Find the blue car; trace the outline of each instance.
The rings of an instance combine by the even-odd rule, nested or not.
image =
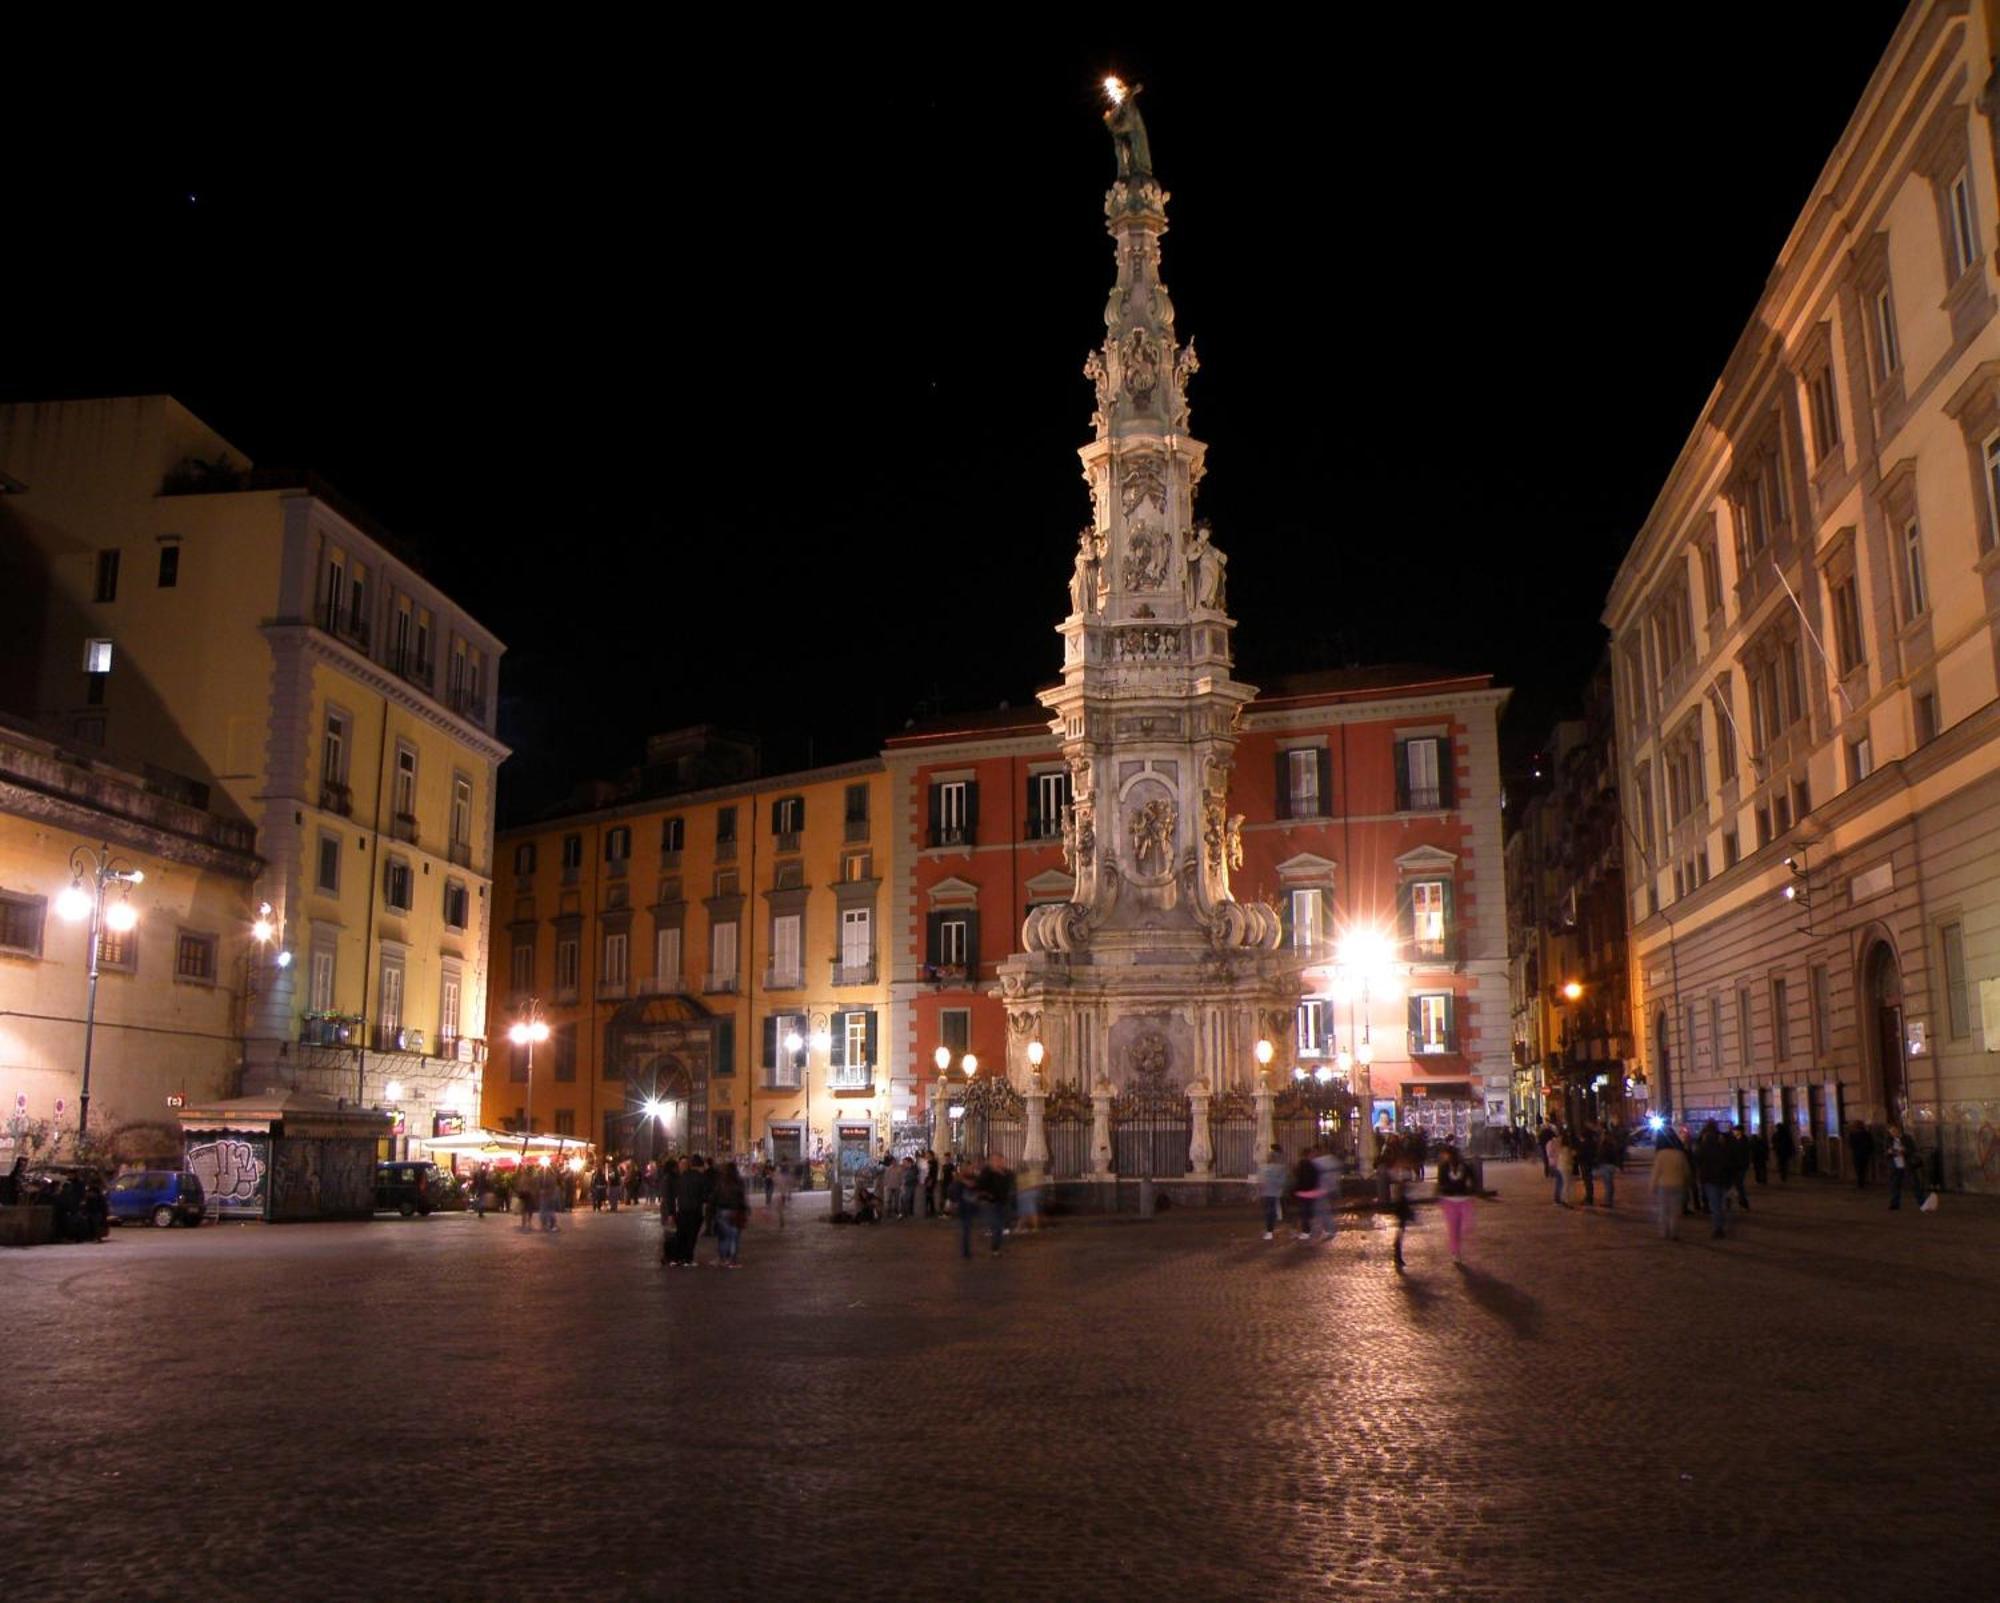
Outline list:
[[[148,1222],[164,1229],[177,1221],[192,1228],[202,1222],[207,1202],[199,1179],[189,1171],[150,1170],[129,1172],[114,1179],[108,1194],[109,1216],[114,1223]]]

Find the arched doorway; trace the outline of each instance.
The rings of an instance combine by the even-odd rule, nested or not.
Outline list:
[[[1863,1034],[1874,1060],[1875,1080],[1880,1092],[1880,1105],[1886,1118],[1900,1120],[1906,1111],[1908,1092],[1899,965],[1893,948],[1885,941],[1877,941],[1870,949],[1864,962],[1862,992],[1867,1010],[1863,1020]]]
[[[1666,1009],[1662,1008],[1656,1012],[1654,1027],[1654,1082],[1657,1089],[1658,1104],[1655,1111],[1669,1115],[1679,1111],[1672,1106],[1671,1052],[1669,1015]]]
[[[693,1083],[688,1071],[676,1059],[662,1059],[653,1066],[651,1097],[659,1106],[654,1122],[654,1156],[683,1155],[691,1150],[691,1115],[693,1099]]]

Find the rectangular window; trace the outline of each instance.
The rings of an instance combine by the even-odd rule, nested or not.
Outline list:
[[[406,912],[410,910],[413,900],[413,880],[410,865],[400,858],[391,858],[385,863],[384,878],[384,897],[386,905],[393,910]]]
[[[1319,774],[1318,750],[1313,748],[1297,748],[1287,752],[1287,784],[1289,817],[1314,817],[1322,813],[1318,784]]]
[[[1876,294],[1873,311],[1876,339],[1877,380],[1882,380],[1891,377],[1900,366],[1900,353],[1896,332],[1896,323],[1891,288],[1885,284]]]
[[[803,828],[803,797],[786,797],[775,800],[772,805],[772,834],[779,837],[796,836]]]
[[[510,967],[510,988],[517,995],[525,995],[534,989],[535,947],[532,943],[522,942],[512,945]]]
[[[1970,1034],[1969,997],[1965,966],[1963,930],[1962,924],[1953,921],[1940,927],[1940,936],[1947,1005],[1947,1020],[1949,1037],[1955,1040],[1966,1039]]]
[[[323,831],[318,836],[316,887],[319,891],[331,894],[338,894],[340,884],[341,838]]]
[[[796,1013],[776,1013],[767,1016],[765,1021],[763,1064],[769,1086],[776,1089],[796,1089],[801,1086],[809,1058],[810,1042],[808,1016]]]
[[[0,951],[11,955],[39,957],[41,953],[46,903],[45,898],[0,892]]]
[[[116,601],[120,562],[120,554],[117,549],[99,550],[96,557],[93,600],[101,604]]]
[[[580,942],[576,936],[564,936],[558,940],[556,947],[556,964],[555,982],[558,995],[574,996],[578,989],[580,970]]]
[[[1320,945],[1323,932],[1322,913],[1324,892],[1319,888],[1292,889],[1289,896],[1291,946],[1296,950],[1313,951]]]
[[[554,1062],[554,1078],[557,1082],[570,1083],[576,1081],[578,1030],[575,1024],[564,1024],[553,1030],[551,1043]],[[618,1078],[618,1074],[607,1072],[605,1078]]]
[[[1709,1049],[1711,1057],[1710,1069],[1720,1070],[1724,1043],[1723,1026],[1723,1004],[1719,994],[1712,994],[1709,999]]]
[[[1809,998],[1812,1020],[1812,1049],[1816,1059],[1824,1059],[1829,1049],[1831,1030],[1831,1021],[1828,965],[1814,964],[1809,971]]]
[[[873,1016],[870,1011],[849,1011],[841,1016],[845,1037],[844,1065],[850,1074],[859,1076],[859,1083],[867,1083],[869,1071],[872,1066],[870,1050]]]
[[[1299,1058],[1318,1057],[1326,1052],[1325,1003],[1309,999],[1299,1005],[1296,1016],[1296,1051]]]
[[[1443,881],[1422,881],[1411,884],[1412,929],[1414,950],[1418,956],[1442,957],[1446,948],[1446,887]]]
[[[1408,810],[1434,810],[1444,805],[1441,774],[1440,751],[1441,742],[1436,737],[1406,741],[1407,806]]]
[[[663,991],[674,991],[679,989],[682,976],[682,929],[678,926],[660,928],[656,933],[655,969],[657,988]]]
[[[733,806],[719,808],[716,817],[716,829],[715,838],[718,845],[734,845],[737,839],[737,809]]]
[[[1841,674],[1845,676],[1863,661],[1861,613],[1859,607],[1856,579],[1850,574],[1832,587],[1832,601],[1836,656]]]
[[[1700,554],[1705,608],[1711,614],[1723,606],[1722,583],[1719,564],[1719,552],[1717,540],[1712,536],[1701,543]]]
[[[447,927],[457,930],[463,930],[469,927],[469,895],[467,887],[462,881],[447,879],[443,893],[443,921]]]
[[[940,965],[961,967],[967,965],[969,921],[962,917],[946,917],[939,922],[938,955],[937,960]]]
[[[335,1003],[335,978],[336,950],[329,946],[317,946],[311,951],[308,993],[308,1006],[311,1011],[324,1014],[333,1011]]]
[[[136,929],[115,930],[105,925],[99,931],[99,968],[126,972],[134,971],[136,958]]]
[[[1967,171],[1962,171],[1953,179],[1948,192],[1949,212],[1952,252],[1952,278],[1954,282],[1976,262],[1978,255],[1977,233],[1969,175]]]
[[[1770,983],[1771,1002],[1773,1018],[1773,1059],[1779,1063],[1788,1062],[1790,1058],[1788,992],[1788,982],[1782,977],[1774,977]]]
[[[396,750],[394,790],[394,811],[400,819],[406,820],[415,818],[417,787],[417,754],[414,748],[399,742]]]
[[[771,982],[774,986],[787,987],[799,985],[803,979],[801,956],[801,915],[789,914],[773,918],[772,925]]]
[[[725,1015],[713,1021],[711,1069],[716,1078],[732,1078],[736,1071],[734,1052],[736,1021],[733,1016]]]
[[[675,816],[664,820],[662,826],[661,849],[663,854],[670,857],[680,854],[684,848],[685,825],[683,817]]]
[[[111,670],[113,654],[113,643],[108,639],[87,639],[83,666],[86,673],[97,676],[108,674]]]
[[[561,849],[562,867],[567,875],[573,874],[581,868],[583,850],[582,837],[580,833],[572,833],[564,836]]]
[[[733,986],[737,972],[738,925],[732,921],[714,925],[711,932],[711,969],[712,983],[717,986]]]
[[[1834,455],[1841,443],[1836,394],[1831,364],[1818,369],[1812,376],[1809,386],[1809,396],[1816,457],[1822,462]]]
[[[180,550],[179,543],[168,543],[161,546],[159,554],[158,573],[158,588],[177,588]]]
[[[1905,622],[1915,621],[1929,609],[1919,524],[1913,519],[1906,524],[1902,538],[1902,547],[1905,588]]]
[[[1430,993],[1411,998],[1416,1021],[1412,1051],[1420,1054],[1447,1053],[1454,1050],[1451,1035],[1451,998],[1446,994]]]
[[[841,961],[843,968],[851,972],[865,969],[872,959],[871,926],[871,912],[867,909],[843,909],[841,924]]]
[[[212,984],[216,977],[218,939],[214,935],[182,930],[177,934],[175,976],[177,980]]]
[[[1753,1060],[1752,992],[1746,987],[1740,987],[1737,992],[1738,1061],[1736,1066],[1740,1072],[1748,1072]]]
[[[970,1048],[970,1009],[942,1009],[939,1015],[940,1025],[940,1043],[951,1052],[954,1065]]]
[[[514,871],[517,877],[530,877],[536,872],[536,845],[532,841],[518,844],[514,856]]]
[[[1724,865],[1725,869],[1735,866],[1740,857],[1740,838],[1737,830],[1728,830],[1723,833],[1722,841]]]
[[[460,1036],[460,1022],[462,983],[459,974],[447,972],[441,976],[439,1034],[442,1041],[455,1041]]]
[[[1071,802],[1071,779],[1067,770],[1056,770],[1035,775],[1035,798],[1031,816],[1031,838],[1055,838],[1060,836],[1065,813]]]
[[[606,830],[604,836],[604,855],[609,875],[614,877],[623,876],[631,854],[631,832],[628,826],[619,826]]]
[[[1872,770],[1872,743],[1868,737],[1864,736],[1846,744],[1850,785],[1860,783]]]
[[[469,847],[472,833],[472,781],[464,774],[454,774],[453,795],[450,819],[450,843],[460,847]]]
[[[572,1136],[576,1133],[575,1126],[575,1109],[570,1107],[556,1108],[553,1114],[553,1133],[559,1136]]]
[[[2000,543],[2000,433],[1985,441],[1982,452],[1984,465],[1987,500],[1986,516],[1981,531],[1981,548],[1988,551]]]
[[[326,715],[322,749],[322,785],[328,787],[345,787],[348,775],[347,718],[340,712],[329,710]]]
[[[969,783],[964,781],[944,782],[938,786],[938,832],[936,844],[962,844],[966,839]]]
[[[1921,746],[1936,738],[1939,730],[1936,693],[1924,692],[1913,697],[1913,720],[1916,745]]]
[[[628,982],[629,936],[624,930],[605,934],[601,983],[608,988],[623,990]]]

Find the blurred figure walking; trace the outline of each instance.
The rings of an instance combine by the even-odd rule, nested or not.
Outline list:
[[[1476,1189],[1474,1172],[1454,1144],[1447,1143],[1440,1150],[1438,1169],[1438,1196],[1445,1223],[1448,1246],[1453,1261],[1462,1263],[1464,1240],[1469,1231]]]

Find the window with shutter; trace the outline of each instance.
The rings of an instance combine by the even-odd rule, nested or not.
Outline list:
[[[714,1020],[712,1035],[712,1072],[719,1078],[733,1077],[735,1073],[734,1042],[736,1023],[734,1017],[724,1016]]]
[[[1275,754],[1274,804],[1276,817],[1281,820],[1291,818],[1289,792],[1289,754],[1281,750]]]

